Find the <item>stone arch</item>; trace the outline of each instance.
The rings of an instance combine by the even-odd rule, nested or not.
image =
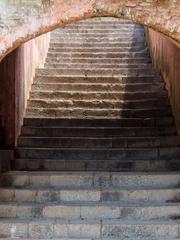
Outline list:
[[[36,0],[30,1],[16,0],[18,1],[11,0],[7,0],[0,3],[0,28],[1,32],[0,41],[0,61],[10,52],[21,44],[42,34],[59,27],[63,27],[68,24],[84,19],[101,16],[108,16],[128,19],[136,23],[142,24],[166,35],[178,42],[180,42],[180,0],[133,0],[129,1],[125,0],[68,0]]]

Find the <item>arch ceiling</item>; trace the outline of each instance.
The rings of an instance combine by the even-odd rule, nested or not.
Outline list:
[[[82,19],[99,16],[112,16],[131,20],[134,22],[145,25],[165,34],[180,43],[180,0],[104,0],[33,0],[29,1],[25,0],[0,0],[0,62],[4,56],[21,44],[44,33],[52,30],[58,27],[62,27],[67,24],[75,22]]]

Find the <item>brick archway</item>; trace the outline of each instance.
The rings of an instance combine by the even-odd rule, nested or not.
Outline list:
[[[67,24],[75,22],[82,19],[99,16],[110,16],[132,20],[134,22],[145,25],[165,34],[180,43],[180,28],[179,24],[180,20],[180,0],[151,0],[153,1],[133,0],[129,1],[125,0],[68,0],[70,1],[62,0],[51,0],[25,1],[14,1],[8,0],[0,4],[0,27],[1,31],[0,42],[0,61],[10,52],[21,44],[44,33],[52,30],[58,27],[62,27]]]

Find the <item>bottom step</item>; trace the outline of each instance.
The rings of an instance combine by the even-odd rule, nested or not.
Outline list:
[[[142,221],[122,221],[118,220],[106,221],[66,221],[50,220],[46,221],[42,220],[32,221],[24,221],[17,220],[13,221],[4,219],[0,221],[0,238],[26,238],[39,239],[74,238],[81,239],[85,238],[94,239],[116,239],[120,240],[129,239],[157,239],[161,238],[165,239],[170,238],[179,238],[179,224],[175,221]]]
[[[13,170],[38,171],[44,170],[47,171],[116,171],[114,172],[121,171],[133,171],[137,172],[140,171],[149,172],[153,171],[157,172],[168,171],[176,171],[180,170],[180,160],[124,160],[126,161],[120,160],[96,160],[98,161],[91,160],[87,161],[79,160],[70,160],[66,161],[62,160],[34,159],[15,159],[13,162]]]

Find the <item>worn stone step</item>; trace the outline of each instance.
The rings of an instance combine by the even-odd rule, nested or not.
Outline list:
[[[75,52],[71,53],[71,52],[52,52],[48,52],[47,57],[51,58],[52,57],[71,57],[72,59],[75,58],[137,58],[144,58],[149,57],[149,53],[145,52],[141,51],[143,52],[138,51],[138,52],[103,52],[102,53],[96,52],[87,53]]]
[[[172,136],[176,134],[176,130],[174,126],[165,127],[163,126],[156,128],[158,127],[146,127],[142,126],[136,127],[111,127],[84,126],[74,126],[68,125],[67,127],[61,126],[56,127],[51,125],[49,126],[43,126],[45,127],[39,126],[23,126],[22,129],[21,134],[22,136],[26,136],[57,137],[71,137],[86,136],[103,137],[109,137],[113,136],[122,137],[135,137],[160,136]]]
[[[102,77],[98,76],[96,77],[92,77],[72,76],[62,76],[58,77],[54,76],[54,77],[49,76],[43,77],[45,76],[36,76],[34,80],[34,82],[35,84],[40,83],[69,83],[73,84],[75,83],[98,84],[107,84],[105,83],[114,84],[127,84],[125,85],[137,83],[138,84],[159,84],[161,85],[163,83],[161,78],[159,77],[149,76],[148,78],[147,76],[143,77]],[[168,99],[167,95],[166,98],[167,99]]]
[[[12,172],[7,172],[1,175],[1,179],[0,183],[2,187],[5,186],[14,187],[21,188],[19,187],[29,188],[33,187],[35,188],[39,187],[52,189],[57,187],[62,188],[94,188],[104,188],[108,187],[112,189],[115,188],[120,189],[124,188],[128,189],[131,188],[166,188],[172,189],[180,187],[180,176],[179,172],[168,172],[162,173],[160,172],[156,173],[152,172],[148,173],[144,172],[133,173],[115,172],[56,172],[49,172],[43,171],[39,172],[23,171],[10,171]]]
[[[100,21],[99,22],[97,18],[95,22],[94,19],[89,19],[91,20],[81,21],[76,23],[70,24],[65,26],[64,29],[69,28],[75,28],[80,27],[86,25],[86,26],[95,27],[100,25],[98,24],[105,24],[103,25],[107,27],[110,26],[116,27],[118,28],[122,28],[126,27],[135,29],[140,28],[138,29],[143,29],[143,26],[132,22],[122,22],[119,18],[117,22],[115,19],[112,19],[112,21],[105,22],[104,19]],[[62,29],[60,28],[58,28],[55,30],[53,31],[58,31]]]
[[[133,47],[123,47],[119,48],[105,47],[107,48],[101,47],[102,48],[98,47],[95,46],[87,48],[83,46],[82,46],[78,48],[68,47],[50,47],[48,50],[48,52],[66,52],[77,52],[84,53],[101,52],[99,53],[118,52],[148,52],[148,49],[146,48],[137,46]]]
[[[85,100],[62,100],[56,99],[58,100],[34,99],[31,100],[28,100],[27,105],[29,107],[36,108],[34,107],[41,108],[78,108],[80,107],[97,109],[95,108],[118,108],[116,109],[122,108],[137,109],[148,108],[152,108],[155,106],[161,108],[170,108],[170,104],[167,100],[163,101],[164,100],[163,98],[160,102],[158,99],[150,99],[143,101],[120,101],[114,100],[116,101],[108,100],[90,100],[92,101]]]
[[[98,92],[113,92],[117,91],[122,92],[129,92],[148,91],[150,92],[157,91],[159,92],[165,90],[164,84],[162,83],[143,83],[145,84],[137,83],[128,84],[116,83],[99,83],[101,84],[95,83],[96,84],[90,83],[92,84],[84,83],[63,83],[59,82],[61,83],[34,83],[32,86],[32,91],[39,91],[37,90],[44,91],[75,91]]]
[[[86,33],[84,34],[80,32],[76,33],[73,33],[51,34],[51,42],[63,42],[66,40],[75,41],[76,43],[79,39],[80,42],[84,42],[82,41],[88,42],[88,38],[90,42],[94,42],[96,45],[96,42],[101,42],[101,39],[104,44],[104,42],[108,42],[110,41],[114,43],[114,42],[118,42],[120,39],[120,42],[124,42],[127,38],[127,41],[131,41],[140,42],[145,41],[145,35],[143,34],[128,34],[125,32],[120,34],[118,33],[105,34],[91,33]]]
[[[126,239],[136,238],[143,239],[141,238],[158,239],[163,236],[166,238],[170,237],[175,238],[180,236],[178,234],[179,224],[172,221],[164,225],[157,221],[150,222],[128,221],[125,222],[121,221],[114,220],[110,221],[107,220],[102,223],[104,223],[102,227],[102,237],[108,238],[108,237],[112,238],[117,239],[117,238],[121,240]]]
[[[53,68],[39,69],[35,70],[37,71],[37,76],[46,76],[50,75],[53,76],[57,76],[68,75],[69,73],[72,75],[77,76],[75,75],[88,76],[94,76],[99,75],[106,76],[110,77],[118,75],[132,76],[136,77],[137,76],[148,76],[154,74],[154,76],[159,76],[159,70],[151,68],[145,68],[141,67],[137,69],[130,69],[126,68],[116,69],[117,68],[111,69],[107,69],[103,68],[99,69],[93,68],[70,68],[66,67],[68,68]]]
[[[73,68],[81,69],[79,68],[84,69],[90,68],[94,69],[94,68],[98,70],[103,69],[107,70],[108,69],[116,69],[114,68],[120,69],[124,69],[128,68],[130,72],[132,68],[133,69],[149,69],[153,68],[151,64],[147,63],[149,64],[140,63],[142,64],[128,64],[130,63],[124,64],[115,64],[117,63],[112,64],[108,63],[109,64],[101,63],[101,59],[99,59],[99,63],[70,63],[72,62],[64,63],[45,63],[45,68],[54,68],[59,69],[70,68],[75,69]]]
[[[156,189],[143,188],[141,189],[118,189],[112,188],[114,189],[104,188],[105,189],[93,188],[94,189],[88,188],[84,189],[84,188],[65,189],[51,188],[52,189],[46,188],[12,188],[8,187],[4,188],[1,187],[0,190],[2,194],[0,196],[0,201],[15,201],[20,204],[24,202],[45,203],[50,203],[48,202],[55,203],[59,202],[70,203],[87,203],[91,202],[98,203],[107,203],[111,204],[116,203],[137,204],[140,206],[145,203],[152,204],[158,203],[162,205],[165,203],[172,203],[176,202],[179,203],[180,199],[179,200],[180,189],[178,188],[170,189],[172,188],[160,189],[162,188]]]
[[[145,37],[144,36],[140,38],[138,37],[120,37],[121,36],[113,37],[101,37],[103,38],[95,37],[83,37],[79,36],[75,37],[75,35],[73,38],[69,36],[70,37],[62,35],[61,37],[55,37],[51,38],[51,43],[61,43],[69,41],[69,42],[72,41],[75,43],[78,42],[88,42],[96,44],[97,42],[106,43],[110,41],[113,43],[122,42],[123,42],[127,41],[128,43],[131,42],[135,42],[137,44],[145,41]]]
[[[136,38],[140,37],[141,38],[145,37],[145,35],[144,30],[140,29],[136,29],[135,32],[131,29],[133,28],[106,28],[102,29],[98,28],[89,28],[85,29],[84,27],[80,27],[76,28],[71,28],[61,29],[61,31],[53,31],[51,34],[51,39],[61,37],[72,36],[72,38],[75,37],[79,36],[82,37],[93,37],[97,38],[98,37],[102,38],[108,37],[106,38],[121,37],[125,37],[125,35],[128,39],[129,37],[134,38],[132,37]]]
[[[79,22],[75,24],[68,25],[64,28],[71,29],[78,29],[83,27],[89,29],[95,28],[102,29],[110,28],[111,29],[117,28],[118,29],[125,28],[132,29],[130,30],[135,31],[139,29],[144,29],[143,26],[139,25],[140,24],[124,23],[123,24],[120,22],[114,23],[114,21],[108,22],[88,22]],[[56,31],[60,30],[61,32],[61,28],[58,29],[54,31]]]
[[[142,25],[137,24],[130,22],[123,23],[119,21],[120,22],[114,22],[114,20],[106,22],[102,21],[97,21],[89,22],[87,19],[85,22],[81,21],[73,24],[69,24],[64,27],[63,29],[75,29],[81,27],[86,27],[91,29],[92,27],[96,27],[100,29],[104,29],[100,27],[102,26],[107,27],[117,28],[119,29],[124,28],[128,28],[132,30],[143,29],[144,29]],[[53,31],[62,31],[62,28],[58,28]]]
[[[127,20],[114,18],[108,17],[109,18],[103,17],[94,17],[96,18],[85,19],[87,20],[82,20],[76,23],[68,25],[66,26],[73,26],[82,25],[84,24],[96,26],[97,23],[103,23],[107,25],[111,24],[116,25],[120,24],[122,26],[126,26],[124,25],[130,26],[137,27],[135,26],[143,28],[144,27],[140,25],[132,22],[133,21]]]
[[[38,127],[52,127],[50,126],[57,127],[98,127],[115,127],[113,128],[120,127],[155,127],[165,126],[166,129],[169,125],[169,127],[173,125],[174,121],[172,117],[164,118],[123,118],[115,120],[113,119],[99,119],[95,120],[91,119],[71,119],[55,118],[57,119],[51,118],[29,118],[25,117],[23,123],[23,125],[27,127],[28,126],[33,127],[31,126]]]
[[[65,161],[72,160],[107,160],[111,161],[112,160],[139,160],[137,159],[146,160],[153,160],[160,159],[160,160],[164,159],[166,160],[177,159],[179,155],[179,148],[175,147],[145,148],[103,148],[75,148],[48,148],[18,147],[15,151],[15,158],[41,159],[46,158],[46,159],[63,160],[67,160]]]
[[[95,204],[91,203],[85,204],[75,204],[66,204],[54,203],[36,204],[25,203],[21,204],[14,202],[0,203],[0,204],[0,218],[29,219],[35,219],[34,220],[39,218],[44,219],[50,219],[75,220],[81,219],[94,220],[116,219],[125,220],[158,220],[163,218],[165,220],[175,220],[180,214],[180,209],[178,203],[165,204],[159,205],[161,204],[145,204],[141,206],[137,204],[105,204],[107,203]]]
[[[111,47],[112,49],[115,48],[120,48],[127,47],[131,48],[136,47],[143,48],[147,47],[147,46],[146,42],[126,42],[128,41],[120,42],[95,42],[97,43],[89,42],[75,42],[71,41],[65,42],[60,42],[56,41],[58,42],[50,42],[49,47],[63,47],[78,48],[84,46],[82,47],[87,47],[87,48],[91,47],[102,48]]]
[[[69,223],[66,221],[44,220],[41,219],[37,220],[30,220],[6,219],[2,219],[0,220],[0,224],[1,236],[4,238],[12,238],[12,237],[16,239],[18,238],[25,239],[48,239],[75,238],[82,239],[82,240],[87,237],[92,238],[90,237],[95,237],[100,238],[100,222],[95,221],[91,222],[85,221],[79,220],[81,221],[71,222]]]
[[[122,37],[124,40],[125,36],[128,40],[131,39],[136,39],[134,40],[141,39],[145,39],[145,35],[144,32],[134,32],[136,33],[124,31],[125,32],[119,32],[113,31],[110,33],[99,33],[97,30],[95,33],[89,32],[83,33],[80,31],[75,32],[77,33],[71,32],[69,32],[63,31],[59,33],[55,32],[52,32],[51,34],[51,38],[52,40],[62,38],[69,38],[73,39],[82,38],[93,38],[97,39],[97,38],[101,39],[105,39],[112,40]]]
[[[94,58],[93,56],[88,58],[71,58],[70,56],[68,57],[47,57],[46,60],[46,67],[48,63],[69,63],[69,64],[73,63],[77,63],[91,64],[99,64],[97,63],[106,64],[135,64],[133,63],[140,64],[151,64],[151,59],[147,57],[145,58]],[[99,77],[101,77],[100,75]]]
[[[93,109],[89,108],[38,108],[34,108],[28,107],[26,110],[26,116],[29,117],[48,117],[48,116],[61,118],[59,117],[68,118],[99,118],[119,118],[123,117],[126,118],[131,117],[129,118],[138,117],[146,118],[153,117],[167,117],[172,115],[171,109],[169,108],[158,108],[136,109],[126,109],[100,108]]]
[[[28,137],[20,136],[18,140],[18,146],[21,147],[41,147],[48,148],[52,147],[52,148],[56,147],[65,148],[103,148],[107,147],[108,148],[118,148],[116,147],[125,148],[129,148],[134,147],[138,148],[147,147],[151,148],[152,147],[172,147],[177,146],[179,142],[178,138],[173,136],[163,137],[128,137],[124,138],[124,137],[103,138],[93,137],[95,138],[83,137]]]
[[[137,100],[150,99],[154,98],[159,99],[167,97],[167,92],[165,91],[161,91],[160,93],[156,91],[152,92],[148,91],[130,92],[116,92],[118,91],[112,92],[92,92],[80,91],[82,92],[76,91],[42,91],[38,90],[40,91],[32,91],[30,94],[30,99],[44,99],[48,100],[49,99],[74,100],[95,100],[93,99],[100,100],[120,100],[124,101],[129,100]]]
[[[118,239],[122,240],[126,238],[131,239],[142,237],[146,238],[157,239],[165,237],[166,238],[178,238],[179,226],[178,222],[172,221],[163,220],[151,221],[130,221],[112,220],[108,220],[101,222],[97,220],[90,221],[86,220],[70,220],[72,221],[61,220],[57,221],[53,220],[37,220],[39,221],[24,220],[2,219],[0,222],[1,236],[5,238],[26,238],[39,239],[46,238],[44,239],[67,238],[79,238],[77,239],[86,238],[101,239],[105,238]],[[11,229],[14,229],[12,234]]]
[[[71,160],[65,161],[65,160],[31,159],[24,159],[15,159],[12,163],[13,168],[11,168],[15,170],[26,171],[74,171],[72,172],[79,171],[93,171],[98,172],[107,171],[118,172],[116,171],[123,172],[159,172],[176,171],[180,169],[180,161],[178,160],[141,160],[110,160],[112,161],[106,160],[101,160],[96,161],[88,160]]]
[[[60,35],[64,33],[69,34],[67,33],[73,34],[77,34],[81,33],[83,34],[90,33],[99,35],[102,34],[108,34],[106,35],[113,33],[113,34],[115,33],[122,34],[122,33],[134,35],[139,34],[144,34],[144,30],[145,29],[136,27],[136,28],[123,26],[119,28],[110,28],[112,27],[107,28],[103,28],[97,27],[93,29],[91,27],[86,29],[82,26],[83,27],[77,26],[79,27],[73,26],[67,26],[69,27],[58,29],[57,29],[51,32],[51,35]],[[135,33],[134,31],[135,29]]]
[[[67,238],[52,238],[55,240],[93,240],[90,238],[69,238],[65,237]],[[180,238],[174,238],[170,237],[172,238],[158,238],[158,240],[180,240]],[[17,238],[1,238],[0,236],[0,240],[17,240]],[[96,240],[112,240],[112,238],[102,238],[100,239],[93,239]],[[136,238],[137,239],[133,238],[133,240],[150,240],[147,238],[140,238],[142,239]],[[33,238],[23,238],[23,240],[33,240],[36,238],[31,239]],[[51,239],[45,238],[37,238],[40,240],[49,240]],[[129,240],[132,240],[132,238],[129,238]],[[118,240],[117,238],[116,240]]]
[[[101,32],[102,34],[105,30],[110,31],[122,31],[126,30],[135,33],[138,31],[140,31],[144,32],[144,28],[141,26],[137,24],[136,25],[130,24],[126,24],[128,23],[121,25],[123,24],[118,23],[118,24],[112,22],[107,24],[108,23],[99,22],[95,24],[90,24],[79,22],[79,23],[68,25],[67,25],[63,28],[59,28],[52,31],[52,33],[60,33],[64,31],[79,30],[86,30],[84,31],[94,30],[96,31],[101,30],[100,34]]]

